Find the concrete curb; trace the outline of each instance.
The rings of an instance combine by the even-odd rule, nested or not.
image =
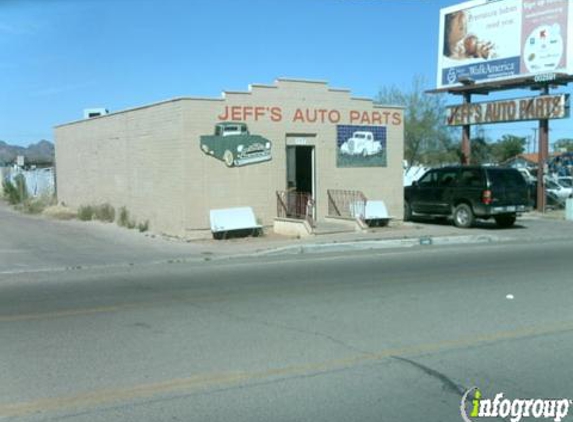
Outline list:
[[[320,253],[346,251],[357,251],[382,249],[409,248],[417,246],[437,245],[439,246],[465,244],[488,243],[511,240],[511,238],[494,235],[462,235],[458,236],[444,236],[438,237],[428,236],[424,236],[412,238],[394,239],[364,240],[323,243],[315,243],[300,245],[292,245],[260,251],[255,253],[241,255],[241,257],[249,257],[274,256],[288,254]],[[238,256],[228,256],[228,258],[232,259]]]
[[[456,235],[434,236],[430,235],[389,239],[338,241],[289,245],[244,253],[218,255],[210,253],[205,253],[195,256],[183,256],[143,262],[121,262],[110,264],[99,264],[32,268],[12,269],[0,271],[0,275],[18,275],[40,273],[84,271],[97,270],[109,270],[125,268],[144,267],[167,264],[183,264],[217,262],[252,258],[290,256],[304,254],[316,254],[337,252],[400,249],[431,246],[449,246],[469,244],[487,244],[509,242],[526,243],[544,241],[571,241],[571,236],[547,236],[518,238],[507,236],[480,234],[478,235]]]
[[[275,257],[287,255],[328,253],[332,252],[355,251],[377,250],[403,248],[411,248],[416,246],[474,244],[480,243],[484,244],[512,239],[493,235],[461,235],[457,236],[443,236],[437,237],[429,236],[413,237],[397,239],[359,240],[289,245],[244,253],[220,255],[210,254],[205,254],[197,256],[182,256],[165,259],[142,262],[122,262],[106,264],[79,265],[13,269],[0,271],[0,275],[14,275],[79,271],[125,269],[137,267],[146,267],[165,264],[179,264],[202,263],[221,261],[228,261],[240,259],[262,257]]]

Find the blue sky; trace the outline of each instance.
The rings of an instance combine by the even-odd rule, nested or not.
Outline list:
[[[43,139],[53,140],[52,126],[81,118],[83,108],[104,107],[114,111],[180,96],[220,96],[222,90],[245,90],[250,83],[271,83],[280,76],[327,80],[332,86],[352,89],[354,95],[374,97],[382,86],[396,85],[408,89],[415,75],[425,76],[429,89],[435,86],[439,9],[460,2],[448,0],[0,0],[0,140],[23,145]],[[494,139],[502,133],[512,133],[522,136],[532,135],[536,122],[485,127],[486,135]],[[569,136],[569,119],[552,125],[552,138]]]

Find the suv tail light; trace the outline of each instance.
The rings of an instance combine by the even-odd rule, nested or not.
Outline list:
[[[484,190],[482,194],[482,200],[483,204],[488,205],[490,205],[492,202],[492,192],[489,190]]]

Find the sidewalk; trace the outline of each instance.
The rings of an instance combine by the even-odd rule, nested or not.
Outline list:
[[[472,229],[459,229],[450,222],[422,219],[412,222],[392,221],[388,227],[371,228],[365,231],[319,235],[298,239],[281,236],[272,233],[272,229],[267,229],[263,237],[249,237],[219,241],[209,240],[194,242],[202,245],[204,250],[216,256],[265,255],[284,253],[300,253],[315,250],[323,251],[349,249],[365,249],[399,247],[429,244],[447,244],[478,243],[500,241],[528,241],[553,238],[567,238],[573,236],[573,222],[564,221],[554,215],[547,215],[531,213],[526,216],[519,218],[515,226],[508,229],[501,229],[492,221],[479,222]]]
[[[220,259],[287,254],[409,247],[420,245],[458,244],[511,241],[528,242],[552,238],[573,238],[573,223],[533,213],[519,219],[514,228],[500,229],[492,222],[483,222],[471,229],[458,229],[449,222],[426,220],[404,223],[395,220],[387,227],[372,228],[361,232],[350,232],[320,235],[301,239],[290,238],[274,234],[271,228],[266,229],[264,236],[217,240],[191,241],[121,228],[111,223],[54,220],[44,217],[21,214],[5,204],[0,203],[0,274],[71,270],[120,266],[149,265],[168,262],[200,262]]]

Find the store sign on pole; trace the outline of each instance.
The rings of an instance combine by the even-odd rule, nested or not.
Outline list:
[[[559,94],[495,101],[491,102],[469,103],[446,107],[446,125],[451,126],[473,125],[476,124],[499,123],[534,120],[556,119],[560,119],[569,117],[569,94]]]

